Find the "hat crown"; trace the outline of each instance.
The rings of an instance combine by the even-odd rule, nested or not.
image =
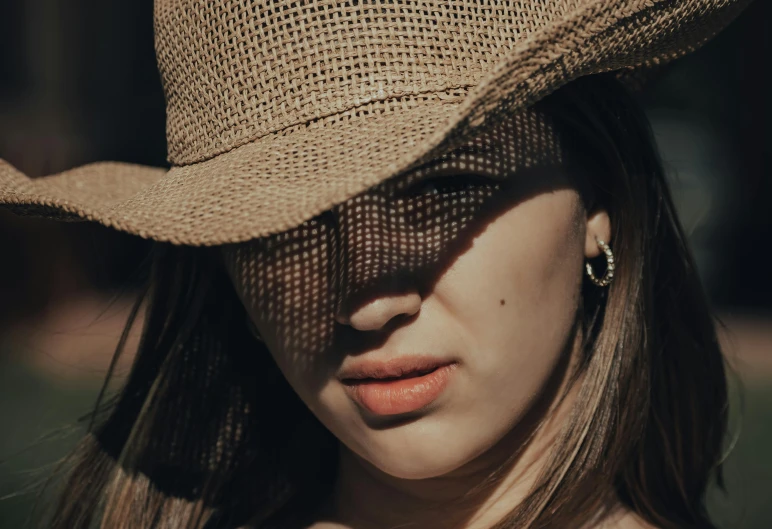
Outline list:
[[[349,110],[373,101],[441,93],[449,90],[463,94],[524,37],[576,7],[578,0],[503,2],[496,0],[432,1],[361,1],[321,2],[317,0],[275,1],[230,0],[155,0],[156,51],[167,103],[167,134],[169,161],[179,166],[201,161],[288,127]]]

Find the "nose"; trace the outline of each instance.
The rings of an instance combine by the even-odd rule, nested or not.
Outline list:
[[[409,317],[417,313],[420,309],[422,300],[418,292],[409,291],[404,293],[396,294],[387,293],[376,297],[361,305],[352,311],[344,310],[335,315],[335,319],[339,323],[351,326],[359,331],[373,331],[382,329],[397,316],[405,316]]]
[[[418,254],[411,227],[405,223],[393,206],[389,189],[377,187],[333,208],[331,214],[335,220],[338,258],[334,260],[333,267],[337,285],[337,306],[334,312],[336,321],[362,331],[375,331],[383,328],[398,316],[412,316],[419,311],[423,299],[416,288],[416,261]]]

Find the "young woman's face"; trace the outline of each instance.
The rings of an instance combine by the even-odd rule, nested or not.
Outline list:
[[[225,262],[239,295],[285,378],[320,421],[349,449],[381,471],[401,478],[429,478],[455,471],[485,453],[515,429],[571,353],[585,257],[595,253],[594,235],[608,239],[607,221],[588,231],[587,212],[571,179],[557,167],[527,168],[541,155],[554,158],[554,146],[546,140],[526,145],[519,129],[537,126],[514,120],[479,138],[450,157],[377,187],[288,232],[257,241],[225,247]]]

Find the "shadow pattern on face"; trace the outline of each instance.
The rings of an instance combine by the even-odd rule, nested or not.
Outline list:
[[[444,271],[467,249],[489,222],[527,198],[570,185],[566,154],[551,122],[544,113],[532,108],[497,123],[475,138],[440,145],[434,152],[439,154],[382,183],[334,207],[290,230],[242,243],[222,247],[226,268],[242,301],[268,346],[286,370],[310,370],[329,374],[346,357],[378,348],[396,327],[411,322],[411,315],[387,310],[380,319],[371,320],[367,329],[343,323],[349,315],[380,296],[417,292],[424,298]]]
[[[303,378],[304,391],[317,392],[344,358],[378,348],[398,326],[406,325],[418,314],[395,310],[389,296],[409,291],[413,299],[425,300],[443,273],[463,254],[492,220],[531,197],[572,185],[573,165],[545,113],[531,109],[498,123],[477,137],[445,141],[405,172],[285,232],[234,245],[207,249],[167,244],[157,244],[151,274],[153,289],[140,350],[115,408],[95,435],[105,462],[100,473],[88,472],[88,487],[105,487],[113,478],[111,460],[127,476],[115,493],[142,500],[135,490],[158,490],[169,501],[197,501],[214,515],[208,527],[239,527],[250,518],[275,518],[272,527],[293,527],[289,519],[302,513],[329,491],[335,478],[338,441],[293,389],[288,374],[314,374]],[[372,317],[367,328],[341,322],[379,296],[389,308],[380,320]],[[249,335],[244,310],[257,325],[269,352]]]

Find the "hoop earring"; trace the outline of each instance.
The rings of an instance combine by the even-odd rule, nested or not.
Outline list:
[[[606,287],[613,281],[615,266],[613,254],[610,247],[603,241],[599,239],[596,239],[598,245],[602,250],[604,252],[607,263],[605,274],[599,280],[595,275],[592,266],[589,262],[586,262],[586,272],[592,282],[596,285],[602,287]]]
[[[256,326],[250,317],[247,315],[246,319],[248,328],[250,332],[256,340],[262,343],[265,343],[264,339],[261,336]]]

